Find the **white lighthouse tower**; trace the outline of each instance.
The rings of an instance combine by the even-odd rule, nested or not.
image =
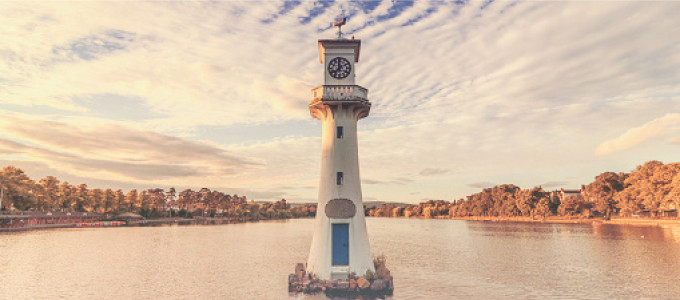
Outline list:
[[[368,89],[355,84],[355,64],[359,62],[360,40],[342,38],[341,27],[346,22],[343,18],[333,25],[339,26],[338,39],[323,39],[318,41],[318,45],[320,62],[324,65],[324,84],[312,90],[313,98],[308,106],[313,117],[322,121],[322,138],[321,171],[319,185],[318,202],[314,234],[307,263],[307,270],[322,279],[345,279],[353,272],[362,277],[368,270],[374,271],[364,215],[358,157],[357,128],[357,121],[369,115],[371,104],[367,97]]]

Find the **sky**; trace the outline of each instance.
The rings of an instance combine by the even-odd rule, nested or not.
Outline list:
[[[368,89],[372,115],[359,121],[359,153],[364,201],[419,202],[432,199],[455,200],[498,184],[514,184],[524,188],[540,186],[547,190],[579,188],[604,171],[629,172],[646,161],[678,162],[680,150],[680,12],[680,2],[436,1],[236,1],[188,2],[160,1],[50,2],[16,1],[0,3],[0,167],[14,164],[36,180],[50,175],[73,184],[87,183],[91,188],[209,188],[258,200],[316,201],[321,153],[321,123],[308,114],[311,89],[323,83],[323,66],[319,63],[317,40],[336,36],[330,23],[343,10],[349,21],[342,31],[362,41],[356,81]]]

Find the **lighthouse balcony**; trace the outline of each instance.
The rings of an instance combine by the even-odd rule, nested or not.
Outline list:
[[[323,101],[368,101],[368,90],[365,88],[358,85],[322,85],[312,90],[312,94],[314,99],[319,99]]]

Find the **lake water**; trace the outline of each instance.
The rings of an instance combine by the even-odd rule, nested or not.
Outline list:
[[[394,299],[612,299],[680,299],[680,228],[638,227],[619,225],[539,224],[433,220],[368,218],[367,222],[373,254],[385,254],[395,280]],[[313,219],[304,219],[215,226],[180,226],[49,230],[0,235],[0,299],[326,299],[322,296],[289,295],[287,291],[287,275],[293,271],[295,263],[305,261],[312,236]]]

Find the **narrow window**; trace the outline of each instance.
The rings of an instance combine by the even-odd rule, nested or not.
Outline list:
[[[343,127],[341,126],[337,126],[337,139],[342,139],[343,137]]]
[[[337,172],[337,185],[342,185],[343,183],[343,172]]]

